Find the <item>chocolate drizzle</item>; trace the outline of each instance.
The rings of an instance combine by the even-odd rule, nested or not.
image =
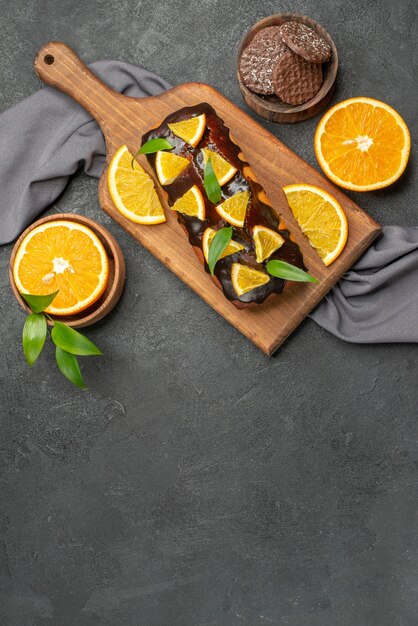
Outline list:
[[[240,149],[230,138],[228,129],[209,104],[203,103],[198,105],[184,108],[168,116],[159,127],[150,131],[143,136],[142,143],[157,137],[165,137],[173,146],[173,152],[190,160],[190,164],[176,179],[172,184],[164,186],[171,206],[194,185],[198,186],[205,200],[206,210],[206,217],[204,221],[178,213],[179,222],[184,226],[188,234],[190,244],[202,250],[202,237],[206,228],[210,227],[216,230],[230,225],[219,216],[214,205],[207,198],[203,185],[204,166],[202,148],[206,147],[217,152],[236,168],[237,172],[229,182],[222,186],[222,201],[241,191],[250,190],[250,196],[244,228],[233,227],[233,239],[244,245],[244,249],[217,261],[214,273],[221,285],[224,294],[230,301],[244,305],[254,303],[261,304],[269,295],[282,292],[286,281],[271,276],[269,282],[238,297],[231,283],[231,266],[235,261],[265,272],[267,260],[260,264],[256,260],[254,243],[251,235],[254,225],[262,225],[279,232],[286,241],[268,260],[273,259],[283,260],[305,270],[301,253],[297,244],[292,240],[289,232],[270,205],[261,186],[251,179],[251,171],[248,164],[240,158]],[[206,128],[204,134],[197,147],[193,148],[172,133],[167,124],[188,119],[202,114],[206,114]],[[151,154],[146,156],[155,172],[155,154]],[[210,272],[205,261],[205,271]],[[199,258],[203,258],[203,254],[198,254]]]

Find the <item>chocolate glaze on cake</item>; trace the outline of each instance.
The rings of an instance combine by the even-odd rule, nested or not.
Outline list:
[[[207,198],[203,184],[204,163],[202,149],[206,147],[217,152],[236,168],[237,172],[229,182],[222,186],[222,201],[241,191],[250,190],[250,196],[244,228],[233,227],[233,239],[244,245],[244,249],[218,261],[214,271],[216,284],[221,288],[227,299],[240,308],[254,303],[259,304],[272,294],[278,294],[283,290],[286,281],[271,276],[269,282],[238,297],[231,283],[231,266],[235,261],[265,272],[267,260],[276,259],[285,261],[305,270],[301,252],[285,225],[272,208],[261,186],[251,178],[251,170],[248,164],[240,158],[240,148],[231,140],[228,129],[209,104],[203,103],[194,106],[183,108],[167,117],[158,128],[153,129],[143,136],[142,143],[157,137],[165,137],[173,146],[173,152],[188,159],[190,164],[171,185],[164,186],[171,206],[194,185],[198,186],[205,200],[206,210],[206,217],[204,221],[178,213],[178,219],[187,232],[189,240],[208,273],[209,269],[202,254],[202,237],[206,228],[210,227],[216,230],[230,225],[218,215],[214,205]],[[263,225],[280,233],[285,240],[284,244],[265,261],[261,264],[256,262],[255,247],[252,237],[252,228],[256,225]],[[206,128],[203,136],[195,149],[175,135],[168,127],[168,123],[174,123],[202,114],[206,114]],[[146,156],[155,172],[155,154],[151,154]]]

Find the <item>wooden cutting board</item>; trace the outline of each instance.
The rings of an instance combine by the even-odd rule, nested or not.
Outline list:
[[[98,122],[104,134],[107,149],[106,166],[99,183],[99,199],[102,207],[109,215],[225,318],[267,354],[271,355],[364,251],[380,232],[380,226],[343,193],[271,134],[216,90],[206,84],[196,83],[181,84],[158,96],[135,99],[118,94],[101,82],[66,44],[59,42],[50,42],[41,48],[35,59],[35,71],[44,82],[63,91],[80,103]],[[307,269],[320,280],[320,284],[288,284],[283,293],[266,303],[250,309],[237,310],[223,295],[203,269],[178,222],[175,213],[168,208],[165,192],[155,183],[166,210],[167,222],[157,226],[143,226],[130,222],[116,210],[109,195],[107,185],[107,167],[114,153],[122,144],[126,144],[131,152],[135,153],[145,132],[160,124],[167,115],[185,106],[195,105],[203,102],[209,103],[223,120],[251,166],[277,212],[284,218],[301,248]],[[281,186],[299,182],[314,184],[324,188],[336,197],[346,212],[349,224],[349,237],[344,253],[327,269],[299,229],[287,205]],[[145,157],[139,157],[140,164],[155,178]]]

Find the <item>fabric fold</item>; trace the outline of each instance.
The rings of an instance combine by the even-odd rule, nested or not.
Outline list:
[[[326,330],[343,340],[358,343],[418,342],[418,227],[409,227],[388,226],[384,228],[382,234],[330,292],[310,316],[316,322]]]

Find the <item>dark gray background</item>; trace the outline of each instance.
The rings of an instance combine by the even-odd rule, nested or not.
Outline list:
[[[1,386],[0,493],[0,621],[3,626],[269,626],[415,626],[418,622],[418,502],[417,347],[412,345],[359,346],[342,343],[307,319],[273,358],[267,358],[99,210],[96,180],[77,176],[51,211],[74,211],[96,218],[114,233],[126,254],[128,275],[125,293],[114,313],[87,333],[103,350],[106,356],[84,360],[82,369],[91,391],[77,392],[56,372],[50,348],[31,371],[25,364],[19,344],[24,317],[9,290],[7,268],[11,245],[0,249],[0,382]],[[190,80],[207,81],[243,107],[235,76],[235,53],[239,40],[254,21],[277,12],[296,11],[308,14],[329,29],[340,51],[341,67],[335,101],[360,94],[386,100],[402,114],[411,129],[413,144],[417,137],[417,12],[415,0],[374,2],[347,0],[276,1],[145,1],[1,1],[0,75],[2,111],[41,87],[31,65],[38,47],[52,38],[66,41],[87,61],[113,57],[145,65],[175,84]],[[390,190],[354,196],[382,224],[416,225],[418,184],[414,150],[406,176]],[[264,124],[316,168],[312,142],[317,119],[291,127]]]

